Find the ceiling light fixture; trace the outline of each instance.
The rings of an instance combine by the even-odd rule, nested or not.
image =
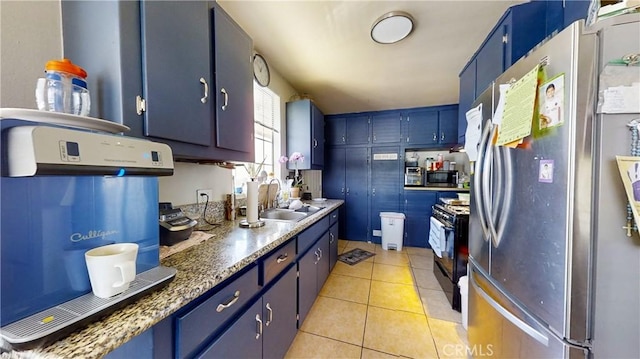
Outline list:
[[[393,11],[380,16],[373,24],[371,30],[371,37],[375,42],[383,44],[389,44],[398,42],[407,37],[412,32],[414,21],[410,14],[402,11]]]

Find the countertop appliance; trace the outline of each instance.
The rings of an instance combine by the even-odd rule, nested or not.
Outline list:
[[[186,216],[180,208],[173,208],[172,203],[161,202],[159,205],[160,245],[171,246],[189,238],[198,222]]]
[[[434,252],[433,272],[451,305],[454,310],[461,311],[461,294],[458,286],[458,282],[461,277],[467,274],[468,242],[469,206],[445,204],[446,203],[438,203],[433,206],[432,211],[432,218],[439,222],[447,231],[447,241],[451,241],[443,249],[439,254]]]
[[[490,121],[484,122],[472,184],[471,210],[469,234],[469,345],[476,357],[491,351],[493,358],[640,358],[640,243],[637,232],[627,237],[627,199],[616,163],[615,155],[629,155],[632,143],[628,122],[639,117],[637,113],[602,114],[597,109],[598,94],[609,88],[601,85],[603,71],[610,61],[620,61],[625,55],[640,54],[640,14],[628,14],[597,22],[592,28],[585,28],[582,20],[571,25],[541,45],[502,74],[489,89],[480,95],[474,106],[482,104],[483,119],[492,119],[500,94],[498,86],[521,78],[542,61],[547,78],[553,81],[563,103],[560,113],[564,121],[550,128],[535,125],[543,121],[533,120],[533,136],[528,136],[518,148],[495,146],[491,140],[497,129]],[[542,101],[549,81],[538,86],[538,98]]]
[[[405,177],[404,186],[424,186],[424,172],[422,168],[418,166],[410,166],[405,168]]]
[[[27,349],[52,342],[166,284],[175,276],[176,270],[159,265],[158,208],[158,176],[173,174],[173,162],[171,150],[167,145],[123,136],[7,118],[0,120],[2,157],[0,184],[2,203],[0,210],[0,286],[0,337],[16,349]],[[123,242],[137,243],[139,248],[136,264],[136,277],[127,291],[107,299],[97,298],[92,294],[84,253],[94,247]]]
[[[436,170],[434,171],[426,171],[425,180],[425,185],[431,187],[457,187],[458,183],[458,170]]]

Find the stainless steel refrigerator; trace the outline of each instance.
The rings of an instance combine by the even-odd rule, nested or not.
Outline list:
[[[599,75],[609,61],[640,52],[640,14],[615,17],[586,29],[581,22],[575,23],[541,45],[506,71],[479,97],[474,106],[483,103],[484,126],[473,177],[469,234],[469,293],[468,322],[469,354],[474,357],[515,358],[640,358],[640,239],[637,233],[627,237],[627,200],[615,159],[616,155],[630,155],[631,139],[628,123],[640,114],[599,114],[597,110]],[[562,122],[556,126],[534,130],[534,134],[519,149],[492,145],[490,139],[495,128],[490,121],[499,100],[498,86],[521,78],[539,63],[543,63],[548,77],[563,75]],[[543,167],[551,164],[550,178]],[[542,126],[539,119],[533,126]]]

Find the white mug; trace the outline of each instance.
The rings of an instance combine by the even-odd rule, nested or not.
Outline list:
[[[108,298],[126,291],[129,287],[130,282],[134,281],[136,274],[136,261],[138,249],[138,244],[132,243],[119,243],[98,247],[90,250],[85,253],[85,258],[89,274],[92,290],[95,296],[102,298]]]

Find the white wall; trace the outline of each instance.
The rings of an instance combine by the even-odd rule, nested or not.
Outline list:
[[[59,59],[63,57],[60,0],[32,1],[14,1],[0,0],[0,107],[36,108],[34,93],[37,78],[42,76],[46,62],[52,59]],[[161,177],[159,181],[160,185],[159,199],[163,202],[171,202],[175,205],[196,203],[196,189],[213,189],[213,200],[223,200],[224,194],[232,192],[232,171],[211,165],[201,165],[189,163],[176,163],[174,177]],[[286,138],[284,117],[285,102],[297,92],[279,75],[276,69],[271,69],[272,76],[269,88],[281,96],[281,115],[282,139]],[[283,140],[281,152],[285,152]]]

